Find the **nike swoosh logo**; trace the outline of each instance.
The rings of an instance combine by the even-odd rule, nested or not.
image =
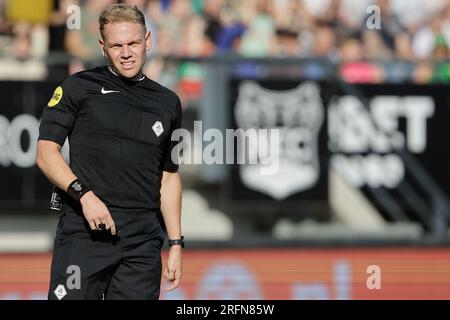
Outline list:
[[[105,90],[104,86],[103,88],[102,86],[101,93],[104,94],[114,93],[118,93],[121,91],[109,90]]]

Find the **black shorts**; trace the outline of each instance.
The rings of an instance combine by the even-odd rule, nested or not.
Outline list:
[[[61,213],[54,244],[53,258],[51,268],[51,278],[48,296],[48,300],[67,299],[122,299],[145,300],[150,299],[155,300],[159,298],[162,268],[161,257],[161,250],[164,240],[164,233],[158,218],[158,211],[131,210],[127,211],[110,209],[111,214],[119,231],[116,236],[112,236],[109,231],[92,231],[83,215],[80,207],[72,208],[66,204]]]

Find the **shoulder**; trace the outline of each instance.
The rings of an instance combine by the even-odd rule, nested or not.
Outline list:
[[[147,78],[147,84],[153,91],[157,91],[159,96],[167,102],[171,104],[177,104],[180,100],[177,94],[168,88],[151,79]]]
[[[89,89],[95,84],[101,81],[104,76],[104,73],[101,67],[91,69],[82,71],[73,74],[69,76],[62,82],[61,86],[64,91],[68,93],[76,94],[80,98],[84,96]]]
[[[86,70],[75,73],[68,77],[66,80],[67,81],[71,83],[76,83],[81,84],[88,81],[94,81],[104,77],[105,69],[104,67],[97,67],[95,68]]]
[[[86,71],[82,71],[71,75],[66,78],[63,82],[62,85],[64,89],[73,89],[77,91],[80,91],[84,86],[85,81],[87,80],[86,77],[87,74]]]
[[[153,91],[157,91],[159,96],[162,101],[164,105],[168,106],[169,110],[174,114],[176,115],[177,113],[181,112],[181,102],[179,97],[175,92],[153,80],[147,78],[147,84],[151,87]]]

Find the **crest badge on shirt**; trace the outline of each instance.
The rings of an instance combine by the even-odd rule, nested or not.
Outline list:
[[[64,285],[59,284],[55,290],[54,291],[55,296],[60,300],[67,295],[67,292],[64,286]]]
[[[156,121],[153,125],[152,128],[157,137],[161,136],[161,135],[164,131],[164,129],[162,123],[160,121]]]

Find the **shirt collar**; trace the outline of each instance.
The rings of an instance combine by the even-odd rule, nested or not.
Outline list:
[[[115,75],[115,76],[119,77],[119,76],[109,65],[108,67],[109,71]],[[140,81],[144,80],[146,76],[144,74],[140,79],[134,80],[128,80],[131,81]]]

